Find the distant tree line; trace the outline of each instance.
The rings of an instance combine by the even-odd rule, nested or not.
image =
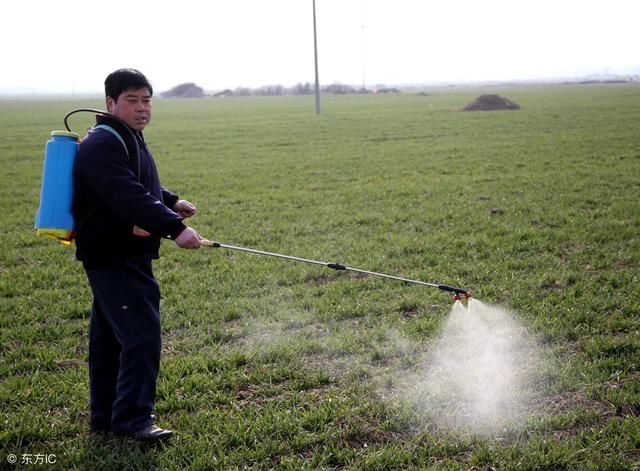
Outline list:
[[[228,89],[212,94],[206,94],[204,90],[192,82],[178,85],[169,90],[162,93],[162,96],[168,98],[199,98],[207,96],[219,97],[264,96],[305,95],[313,95],[315,92],[315,87],[310,83],[299,83],[291,87],[285,87],[281,85],[268,85],[257,88],[238,87],[233,90]],[[321,93],[326,94],[344,95],[349,94],[390,93],[397,93],[400,91],[396,88],[378,87],[374,90],[370,90],[362,87],[358,88],[349,85],[338,83],[335,83],[321,87]]]
[[[239,87],[233,90],[229,89],[224,90],[213,95],[217,97],[232,96],[272,96],[295,95],[313,95],[315,92],[314,84],[308,83],[299,83],[291,87],[285,87],[281,85],[268,85],[257,88]],[[362,87],[358,88],[348,85],[339,83],[335,83],[330,85],[322,86],[320,92],[326,94],[358,94],[399,92],[399,90],[394,88],[381,88],[373,91]]]

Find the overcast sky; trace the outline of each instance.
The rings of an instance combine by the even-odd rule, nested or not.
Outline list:
[[[0,35],[3,57],[0,78],[0,93],[44,94],[101,92],[105,76],[120,67],[136,67],[146,74],[158,92],[184,82],[194,82],[207,90],[280,84],[285,86],[314,81],[312,0],[187,0],[162,2],[147,0],[67,0],[51,1],[23,0],[3,2]],[[337,82],[359,86],[363,85],[503,80],[538,79],[611,73],[640,74],[640,0],[316,0],[319,50],[320,82],[325,85]]]

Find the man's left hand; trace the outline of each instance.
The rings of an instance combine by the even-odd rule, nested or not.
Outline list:
[[[197,211],[196,207],[188,201],[184,200],[178,200],[175,204],[172,209],[183,218],[187,218],[195,215]]]

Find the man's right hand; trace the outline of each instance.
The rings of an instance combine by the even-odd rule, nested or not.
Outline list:
[[[207,241],[204,239],[193,229],[188,227],[181,232],[179,236],[175,239],[175,243],[181,248],[188,249],[197,249],[201,247],[203,241]]]

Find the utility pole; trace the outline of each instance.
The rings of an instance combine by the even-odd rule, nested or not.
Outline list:
[[[313,0],[313,20],[314,42],[314,49],[315,71],[315,109],[316,115],[320,115],[320,87],[319,80],[318,63],[317,40],[316,17],[316,13],[315,0]]]
[[[363,93],[366,89],[365,74],[365,36],[364,13],[364,7],[365,6],[361,5],[361,58],[362,80],[362,89]]]

